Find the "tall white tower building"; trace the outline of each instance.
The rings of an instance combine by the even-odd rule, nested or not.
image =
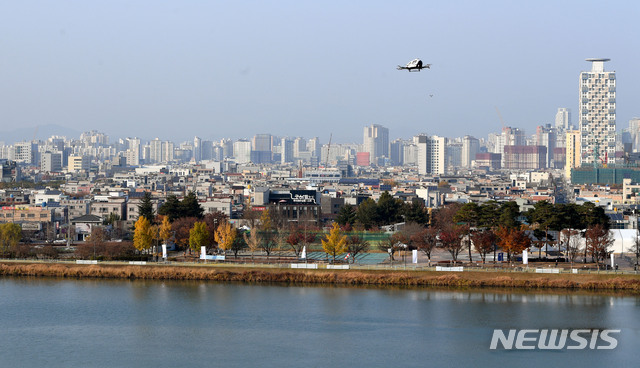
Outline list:
[[[611,59],[605,58],[593,58],[585,60],[592,63],[592,70],[580,72],[579,89],[579,129],[581,133],[581,163],[593,164],[596,156],[599,164],[615,163],[616,131],[616,81],[615,72],[606,72],[603,64]]]
[[[419,135],[417,138],[417,146],[418,156],[417,160],[418,172],[421,175],[441,175],[445,174],[445,164],[446,156],[445,152],[446,142],[446,137]]]
[[[364,128],[363,147],[363,152],[369,152],[371,161],[377,163],[377,159],[380,157],[385,157],[389,158],[389,129],[380,125],[374,124]]]
[[[565,131],[570,130],[571,120],[571,113],[569,109],[567,108],[558,108],[555,118],[555,126],[557,131]]]

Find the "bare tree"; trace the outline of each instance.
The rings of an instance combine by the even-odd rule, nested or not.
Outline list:
[[[451,254],[453,263],[456,263],[459,255],[464,249],[467,244],[463,241],[463,237],[468,231],[468,226],[462,225],[449,224],[448,226],[444,226],[441,230],[439,234],[441,243],[441,247],[446,250]]]
[[[613,244],[614,240],[610,232],[601,224],[597,224],[587,228],[585,235],[587,252],[595,262],[599,271],[600,268],[600,263],[605,260],[609,253],[609,247]]]
[[[489,229],[482,231],[475,231],[470,233],[470,239],[473,245],[480,255],[484,265],[486,262],[486,256],[495,249],[494,245],[496,241],[496,237],[493,231]]]
[[[566,255],[570,262],[572,267],[580,254],[582,254],[582,246],[581,233],[579,230],[571,229],[564,229],[561,233],[565,247]]]
[[[251,257],[253,261],[254,254],[259,248],[260,250],[260,241],[261,241],[259,233],[257,227],[252,227],[249,232],[250,233],[243,233],[243,236],[251,252]]]
[[[433,227],[428,227],[417,233],[412,236],[411,238],[414,245],[427,256],[428,260],[428,265],[431,266],[431,256],[433,249],[435,249],[437,244],[438,230]]]
[[[351,258],[351,263],[355,263],[356,257],[358,254],[365,253],[369,248],[369,242],[360,237],[356,235],[351,235],[353,236],[348,236],[347,241],[347,249],[346,251],[350,254]]]

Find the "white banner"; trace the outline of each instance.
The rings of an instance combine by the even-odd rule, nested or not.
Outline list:
[[[418,262],[418,251],[416,250],[412,250],[412,263],[417,264]]]
[[[167,257],[167,246],[166,244],[162,244],[162,256],[165,260]]]
[[[306,259],[306,246],[303,246],[303,248],[300,258],[302,259]]]
[[[528,252],[525,248],[525,250],[523,250],[522,256],[522,260],[523,264],[528,264]]]
[[[206,248],[205,246],[201,246],[200,259],[206,259]]]
[[[610,254],[611,260],[611,268],[614,269],[615,265],[614,253],[613,252]]]

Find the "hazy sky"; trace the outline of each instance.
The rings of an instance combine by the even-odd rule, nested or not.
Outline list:
[[[334,1],[171,1],[149,0],[57,1],[0,0],[0,131],[52,123],[81,131],[96,129],[112,136],[191,140],[196,135],[206,139],[250,137],[257,133],[307,137],[319,136],[324,143],[332,132],[334,142],[361,142],[364,125],[381,124],[390,129],[390,138],[407,138],[422,132],[452,137],[470,134],[481,138],[501,128],[496,106],[508,125],[522,128],[531,135],[537,125],[553,121],[557,107],[570,107],[577,125],[578,74],[591,68],[585,57],[611,57],[605,68],[617,72],[617,129],[627,128],[629,119],[640,114],[639,1]],[[417,57],[433,68],[416,74],[394,69]]]

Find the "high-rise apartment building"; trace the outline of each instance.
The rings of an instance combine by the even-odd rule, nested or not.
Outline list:
[[[281,138],[281,161],[280,163],[284,165],[284,164],[293,162],[294,160],[294,141],[289,138],[284,137],[286,138]]]
[[[558,108],[555,118],[555,126],[557,131],[566,131],[571,129],[571,114],[570,109],[566,108]]]
[[[603,164],[615,163],[616,131],[616,81],[615,72],[608,72],[604,70],[604,63],[610,60],[605,58],[585,59],[592,63],[592,70],[580,72],[579,89],[579,129],[581,133],[581,163],[592,164],[596,158],[598,164]]]
[[[468,135],[463,138],[462,143],[461,166],[467,168],[471,167],[473,161],[476,155],[479,151],[479,143],[478,139]]]
[[[639,152],[640,150],[640,118],[636,117],[635,117],[631,119],[630,118],[628,131],[629,133],[631,142],[633,146],[633,152]]]
[[[233,143],[233,150],[236,163],[249,163],[251,160],[252,144],[249,140],[240,139]]]
[[[194,137],[193,146],[193,158],[196,164],[200,162],[202,159],[202,142],[201,138],[197,137]]]
[[[537,126],[535,138],[535,145],[542,146],[546,147],[546,157],[545,162],[543,167],[549,168],[553,167],[552,163],[554,158],[553,154],[556,146],[556,135],[555,128],[549,124]]]
[[[363,147],[362,151],[370,153],[371,162],[378,162],[378,158],[383,157],[389,158],[389,130],[381,125],[374,124],[364,128]]]
[[[446,138],[442,137],[434,136],[419,135],[417,137],[417,141],[418,159],[417,157],[418,173],[421,175],[441,175],[445,174],[445,167],[446,156],[445,152],[446,142]]]
[[[38,152],[37,145],[32,142],[28,142],[21,142],[13,144],[13,149],[10,153],[9,159],[14,161],[33,165],[37,164],[38,158]]]
[[[272,134],[256,134],[252,140],[252,144],[251,161],[254,163],[271,163],[272,159],[273,145],[274,147]]]
[[[580,167],[581,163],[581,132],[577,130],[573,130],[571,131],[567,131],[565,135],[566,139],[566,149],[565,174],[565,178],[571,178],[571,169],[574,168]]]
[[[41,170],[44,172],[62,172],[62,153],[58,151],[56,152],[45,152],[41,154]]]

